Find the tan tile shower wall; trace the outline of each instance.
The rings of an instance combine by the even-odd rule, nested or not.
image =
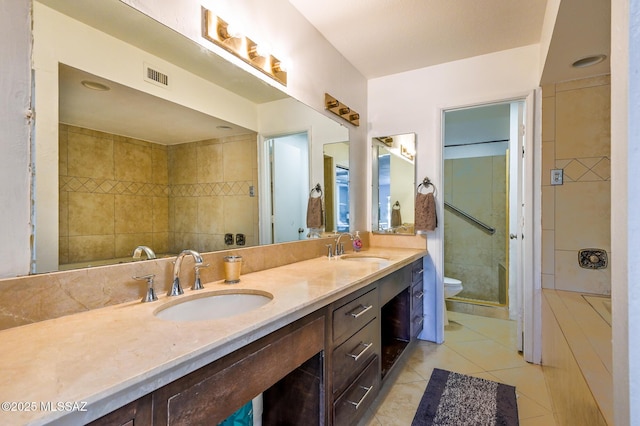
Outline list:
[[[463,282],[464,290],[458,296],[485,301],[500,302],[499,265],[505,263],[506,250],[506,155],[445,160],[445,200],[497,230],[492,236],[446,209],[444,220],[445,232],[445,275],[459,279]]]
[[[195,248],[204,252],[236,247],[224,245],[224,233],[245,234],[247,247],[258,242],[257,158],[256,134],[251,134],[170,146],[158,144],[62,124],[59,131],[60,145],[60,251],[60,263],[64,264],[130,256],[134,247],[141,244],[150,246],[158,253],[173,253],[186,248]],[[254,189],[254,197],[248,196],[251,185]]]
[[[60,242],[59,255],[61,264],[130,256],[133,248],[140,244],[148,245],[160,253],[168,251],[169,231],[167,210],[169,191],[166,147],[148,142],[62,124],[59,128],[59,230]]]
[[[578,250],[585,248],[595,248],[606,249],[611,260],[610,227],[610,142],[610,76],[601,76],[592,78],[560,83],[543,87],[542,124],[543,129],[542,166],[542,282],[544,288],[604,294],[610,294],[611,285],[610,268],[595,270],[581,268],[578,264]],[[564,169],[564,184],[552,186],[550,177],[552,169]]]
[[[258,178],[256,133],[244,135],[172,146],[168,150],[169,155],[170,187],[169,207],[171,247],[174,252],[190,247],[198,247],[200,251],[212,251],[236,247],[236,245],[227,246],[224,242],[224,235],[229,232],[235,236],[244,233],[247,246],[257,245],[258,241],[258,199],[257,186]],[[250,187],[253,187],[254,197],[250,196]]]

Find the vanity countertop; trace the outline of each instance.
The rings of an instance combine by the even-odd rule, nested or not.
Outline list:
[[[156,318],[153,313],[164,304],[194,294],[190,289],[184,295],[170,298],[161,294],[158,301],[149,303],[131,302],[0,331],[1,351],[0,400],[3,404],[0,413],[0,424],[45,424],[49,423],[80,424],[90,421],[148,393],[337,300],[426,255],[426,250],[373,247],[360,255],[386,257],[384,262],[360,262],[337,258],[321,257],[244,275],[239,283],[230,286],[222,281],[206,283],[203,292],[234,289],[252,289],[272,293],[274,299],[260,308],[227,318],[203,321],[174,322]]]

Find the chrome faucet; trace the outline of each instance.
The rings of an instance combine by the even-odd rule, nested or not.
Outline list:
[[[175,296],[180,295],[184,293],[182,288],[180,282],[179,276],[183,259],[186,255],[190,255],[193,257],[195,264],[202,264],[203,260],[201,256],[197,251],[191,250],[183,250],[177,257],[174,264],[173,273],[173,282],[171,288],[167,294],[169,296]]]
[[[142,251],[144,251],[147,257],[147,259],[156,259],[156,255],[154,251],[149,247],[144,245],[137,246],[134,250],[132,255],[134,259],[140,259],[141,257]]]
[[[204,288],[201,281],[200,274],[200,269],[205,268],[210,266],[210,264],[208,264],[196,263],[194,267],[195,274],[195,278],[193,286],[190,288],[193,290],[200,290]]]
[[[347,235],[349,236],[351,241],[353,241],[354,237],[351,233],[342,233],[336,238],[335,243],[335,256],[339,256],[344,254],[345,253],[344,248],[344,244],[340,243],[340,241],[341,237]]]

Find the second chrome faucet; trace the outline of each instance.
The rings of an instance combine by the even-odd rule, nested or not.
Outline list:
[[[330,244],[327,245],[328,251],[328,257],[331,258],[335,256],[340,256],[344,254],[345,253],[344,244],[340,242],[342,236],[349,236],[350,240],[353,242],[354,238],[353,234],[346,232],[348,233],[343,233],[337,236],[335,240],[335,250],[336,251],[332,250],[332,245]]]
[[[203,267],[203,260],[201,255],[197,251],[191,250],[183,250],[177,257],[174,264],[173,273],[173,282],[171,287],[167,295],[170,296],[175,296],[183,294],[184,292],[181,286],[179,277],[181,268],[182,262],[185,256],[190,255],[192,256],[197,267]]]

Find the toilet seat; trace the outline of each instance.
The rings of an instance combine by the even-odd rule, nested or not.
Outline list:
[[[459,280],[454,278],[444,276],[444,284],[447,285],[460,285],[463,283]]]

